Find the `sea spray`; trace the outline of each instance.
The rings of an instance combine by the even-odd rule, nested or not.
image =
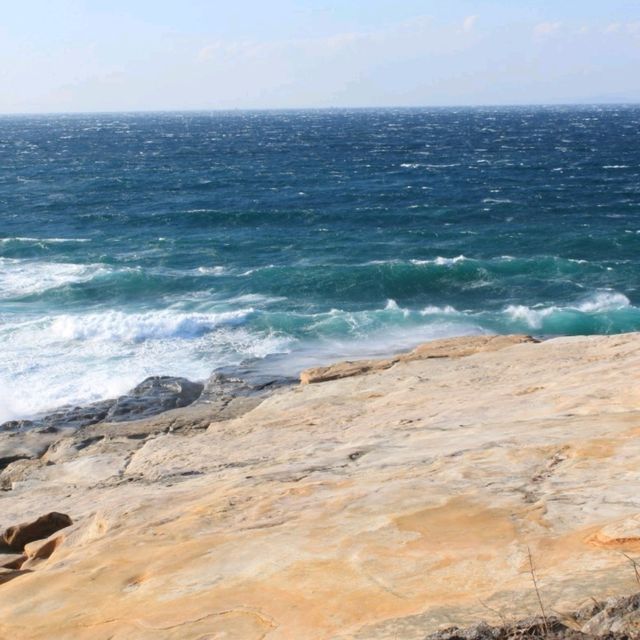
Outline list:
[[[546,336],[640,330],[640,255],[638,251],[640,154],[628,132],[640,129],[639,107],[551,108],[318,111],[278,113],[97,115],[3,118],[0,123],[0,283],[1,411],[8,417],[24,416],[59,403],[85,402],[126,391],[148,375],[165,374],[204,380],[217,367],[248,367],[293,376],[300,368],[337,359],[383,355],[432,339],[462,334],[523,332]]]

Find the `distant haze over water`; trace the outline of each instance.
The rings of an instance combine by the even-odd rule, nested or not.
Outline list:
[[[567,107],[77,115],[0,117],[0,420],[31,415],[66,402],[79,403],[119,394],[153,373],[205,378],[217,367],[239,366],[290,375],[311,364],[406,349],[428,339],[465,334],[523,332],[547,336],[640,330],[640,106]]]

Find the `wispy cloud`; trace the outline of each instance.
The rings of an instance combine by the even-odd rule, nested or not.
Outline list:
[[[208,44],[200,49],[197,56],[198,61],[205,62],[217,59],[242,58],[251,58],[261,54],[264,49],[264,45],[251,41],[217,41]]]
[[[468,15],[464,20],[462,26],[462,30],[467,33],[472,31],[476,24],[478,17],[477,15]]]
[[[631,22],[626,24],[626,28],[628,32],[632,35],[636,35],[640,36],[640,21],[634,21],[636,22]]]
[[[562,22],[543,22],[534,26],[533,31],[533,35],[538,38],[541,38],[549,36],[559,31],[562,26]]]
[[[613,23],[611,23],[604,28],[604,33],[609,34],[617,33],[621,28],[622,27],[621,23],[617,22]]]
[[[232,60],[247,60],[277,55],[285,55],[295,61],[299,56],[312,55],[334,55],[357,52],[363,52],[367,49],[404,46],[435,47],[442,46],[442,42],[448,43],[444,49],[456,46],[454,42],[448,35],[454,35],[455,26],[451,25],[439,28],[430,16],[417,16],[408,20],[390,25],[382,29],[357,32],[344,32],[322,37],[294,38],[272,41],[252,41],[216,40],[201,47],[196,54],[196,60],[201,63],[226,62]],[[473,29],[477,16],[468,16],[463,23],[463,31],[469,31]]]
[[[619,22],[610,23],[602,29],[603,34],[609,35],[618,34],[622,35],[627,34],[633,36],[640,36],[640,21],[625,22],[627,23]]]

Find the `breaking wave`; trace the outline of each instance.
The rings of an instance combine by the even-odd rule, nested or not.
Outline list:
[[[170,311],[156,311],[145,313],[128,314],[114,311],[100,314],[78,315],[62,315],[53,320],[50,328],[53,335],[62,340],[116,340],[128,342],[138,342],[146,340],[173,339],[191,339],[212,331],[217,328],[238,326],[244,323],[254,310],[250,308],[240,310],[216,313],[178,313]]]

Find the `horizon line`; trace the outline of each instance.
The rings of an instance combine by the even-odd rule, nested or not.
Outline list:
[[[501,108],[505,109],[520,108],[579,107],[605,107],[640,106],[640,99],[636,100],[606,101],[518,103],[487,103],[465,104],[427,105],[350,106],[292,107],[232,107],[145,109],[46,111],[14,111],[0,112],[0,117],[59,116],[90,115],[114,115],[200,113],[239,113],[323,111],[373,111],[396,110],[424,110]]]

